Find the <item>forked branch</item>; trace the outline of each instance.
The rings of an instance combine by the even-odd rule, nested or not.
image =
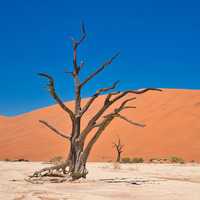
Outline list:
[[[84,22],[81,22],[80,30],[81,34],[81,36],[79,40],[75,40],[74,38],[70,38],[72,39],[73,48],[76,49],[77,49],[80,44],[85,40],[87,36],[85,28]]]
[[[121,142],[120,138],[118,138],[118,142],[116,144],[114,141],[113,145],[119,153],[120,153],[124,152],[122,150],[124,146],[124,145],[121,144]]]
[[[108,109],[116,102],[124,97],[130,93],[139,94],[141,94],[151,90],[160,91],[161,91],[160,89],[150,88],[145,88],[147,89],[137,90],[130,90],[120,93],[119,92],[113,93],[108,94],[106,98],[105,99],[103,106],[100,109],[90,120],[82,132],[81,137],[82,140],[84,140],[91,131],[92,129],[97,127],[98,125],[99,127],[99,123],[97,123],[97,119],[98,121]],[[115,115],[117,114],[128,107],[130,107],[125,105],[128,103],[128,102],[136,99],[136,97],[134,97],[123,101],[119,107],[120,108],[115,109],[115,113],[111,113],[107,115]],[[112,96],[116,96],[115,98],[111,99]],[[134,107],[130,106],[132,107],[130,108],[136,108]]]
[[[131,108],[135,108],[137,107],[130,106],[126,106],[127,103],[136,99],[135,97],[131,98],[130,98],[123,101],[119,107],[114,110],[115,111],[103,117],[106,118],[107,118],[111,116],[116,117],[118,117],[133,125],[141,127],[145,127],[145,125],[137,122],[135,122],[131,120],[120,114],[120,112],[124,110],[124,109]]]
[[[76,76],[79,72],[83,65],[83,63],[80,64],[80,66],[78,66],[77,61],[77,49],[81,43],[85,40],[87,36],[84,24],[82,21],[81,26],[81,30],[80,28],[81,36],[79,40],[74,40],[76,39],[72,38],[73,50],[73,61],[74,69],[73,76]]]
[[[114,148],[116,149],[117,155],[116,162],[120,162],[121,160],[121,154],[123,151],[122,150],[124,146],[124,145],[121,144],[121,142],[120,138],[118,138],[118,142],[117,143],[113,143]]]
[[[96,91],[96,92],[88,101],[82,109],[82,110],[81,114],[83,115],[89,108],[98,96],[102,94],[104,92],[106,92],[110,90],[115,89],[117,85],[119,82],[120,81],[116,81],[112,86],[106,88],[102,88]]]

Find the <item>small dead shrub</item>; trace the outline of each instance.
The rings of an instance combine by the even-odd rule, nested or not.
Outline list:
[[[152,163],[158,163],[160,164],[165,163],[169,163],[169,160],[166,158],[153,158],[149,159],[149,162]]]
[[[125,157],[121,159],[121,162],[124,163],[131,163],[131,158],[127,157]]]
[[[185,162],[182,158],[175,156],[171,156],[169,159],[170,162],[173,163],[177,163],[184,164]]]
[[[18,162],[29,162],[29,160],[23,158],[19,158],[19,159],[13,161]]]
[[[121,159],[121,162],[124,163],[144,163],[144,159],[141,157],[135,157],[133,158],[125,157]]]
[[[136,157],[131,159],[131,163],[144,163],[144,159],[140,157]]]
[[[161,160],[158,158],[150,158],[149,161],[151,163],[157,163]]]

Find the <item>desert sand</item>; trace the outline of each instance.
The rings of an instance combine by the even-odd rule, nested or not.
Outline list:
[[[142,157],[146,159],[162,157],[177,156],[181,157],[185,160],[189,161],[193,160],[200,161],[200,90],[187,90],[165,89],[161,92],[150,92],[137,96],[136,101],[129,104],[138,108],[124,111],[124,115],[131,119],[146,125],[144,128],[135,127],[119,119],[114,120],[96,144],[90,156],[90,161],[110,161],[114,159],[115,153],[112,144],[119,136],[122,142],[125,146],[124,148],[123,157]],[[0,159],[15,159],[22,158],[35,161],[49,160],[53,157],[58,156],[66,157],[68,143],[45,127],[38,122],[39,119],[45,120],[67,134],[71,125],[67,116],[56,104],[55,105],[40,109],[14,117],[0,117]],[[101,96],[96,103],[89,111],[82,125],[82,128],[99,107],[105,97]],[[68,105],[73,108],[73,102],[69,102]],[[84,99],[83,104],[87,101]]]
[[[88,168],[89,172],[87,180],[81,180],[71,183],[67,182],[61,183],[53,183],[33,184],[25,181],[24,179],[34,171],[42,167],[49,166],[40,162],[0,162],[0,199],[5,200],[84,200],[108,200],[112,199],[137,200],[200,200],[200,165],[196,164],[184,164],[180,165],[164,164],[121,164],[119,169],[114,169],[112,163],[88,163]]]

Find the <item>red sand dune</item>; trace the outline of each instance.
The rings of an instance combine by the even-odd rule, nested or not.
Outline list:
[[[166,89],[161,92],[150,92],[137,96],[137,100],[129,104],[137,106],[138,108],[124,111],[124,115],[133,120],[146,124],[145,128],[135,127],[120,119],[115,119],[96,144],[90,156],[90,161],[106,161],[113,160],[115,153],[112,144],[119,136],[125,146],[123,156],[135,157],[140,156],[146,159],[157,157],[166,157],[174,155],[179,156],[189,161],[191,160],[200,161],[200,90],[184,90]],[[61,130],[67,132],[70,127],[70,123],[66,114],[57,106],[51,106],[46,108],[41,109],[15,117],[10,118],[0,116],[0,159],[8,158],[13,159],[22,158],[32,160],[48,160],[55,156],[66,156],[68,143],[58,136],[53,133],[37,121],[43,119],[54,125]],[[86,116],[86,120],[82,125],[84,128],[85,123],[99,107],[105,96],[101,96]],[[68,104],[72,107],[72,101]]]

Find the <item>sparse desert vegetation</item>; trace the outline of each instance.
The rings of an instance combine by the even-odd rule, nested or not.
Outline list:
[[[183,158],[176,156],[171,156],[169,159],[170,162],[173,163],[177,163],[184,164],[185,162]]]
[[[144,161],[144,159],[140,157],[134,157],[136,158],[132,158],[131,161],[133,163],[143,163]]]
[[[22,158],[16,159],[12,159],[14,160],[7,158],[5,158],[4,161],[9,162],[29,162],[29,160]]]
[[[125,157],[121,159],[121,162],[124,163],[131,163],[131,158],[129,157]]]
[[[186,161],[182,158],[178,156],[168,156],[170,157],[162,158],[153,158],[149,159],[149,163],[171,163],[184,164]],[[193,162],[195,162],[194,159]]]
[[[144,161],[144,159],[140,157],[135,157],[131,158],[129,157],[125,157],[121,159],[121,162],[124,163],[143,163]]]
[[[148,160],[146,160],[141,157],[132,157],[134,158],[128,157],[124,157],[121,159],[121,163],[145,163],[143,162],[148,163],[152,163],[157,164],[155,163],[166,164],[171,164],[169,163],[174,164],[172,163],[179,164],[183,164],[188,162],[186,161],[182,158],[178,156],[168,156],[170,157],[163,158],[159,158],[157,157],[151,158]],[[193,160],[191,161],[187,163],[195,163],[195,161]]]

